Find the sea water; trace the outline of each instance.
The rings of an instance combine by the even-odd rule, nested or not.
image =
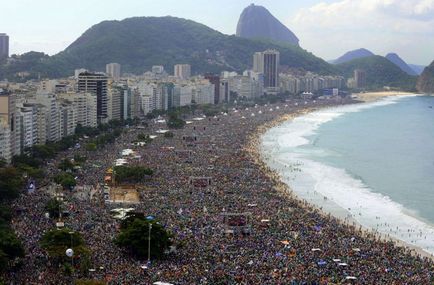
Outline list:
[[[434,254],[434,97],[424,96],[398,96],[387,98],[377,102],[348,105],[324,109],[295,118],[269,130],[262,137],[262,154],[266,163],[280,174],[282,180],[290,186],[299,197],[341,218],[356,221],[364,227],[377,231],[384,236],[388,235],[419,247],[429,253]]]

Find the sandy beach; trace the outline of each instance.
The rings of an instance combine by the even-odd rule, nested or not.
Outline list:
[[[365,102],[371,102],[379,100],[386,97],[393,96],[399,96],[416,95],[417,93],[410,92],[396,91],[380,91],[378,92],[371,92],[357,93],[353,93],[352,96],[355,100],[359,100]]]

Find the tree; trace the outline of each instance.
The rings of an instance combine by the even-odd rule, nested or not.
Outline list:
[[[152,140],[149,135],[145,134],[138,134],[137,138],[138,140],[138,141],[147,143],[147,144],[151,142]]]
[[[174,133],[172,132],[166,132],[164,135],[165,138],[173,138],[174,137]]]
[[[20,191],[24,185],[23,176],[18,172],[16,168],[10,167],[5,168],[0,168],[0,201],[3,200],[12,199],[18,197]]]
[[[74,177],[74,176],[69,173],[64,172],[55,176],[54,179],[55,182],[62,185],[64,189],[71,189],[76,185],[76,181]]]
[[[5,226],[1,226],[0,229],[0,271],[7,268],[7,265],[9,262],[17,257],[24,257],[24,250],[22,245],[20,241],[15,234],[9,227]]]
[[[45,210],[49,213],[50,218],[56,218],[60,216],[60,214],[62,203],[55,198],[53,198],[49,200],[45,206]]]
[[[185,121],[181,119],[174,115],[171,115],[168,120],[167,125],[169,128],[176,129],[180,129],[184,127],[186,123]]]
[[[119,183],[128,182],[133,183],[137,183],[144,180],[147,176],[149,176],[153,174],[153,170],[142,166],[115,166],[114,169],[115,177],[115,181]]]
[[[148,254],[149,231],[152,224],[150,236],[150,254],[152,258],[161,259],[164,255],[165,251],[172,245],[171,238],[172,236],[160,223],[141,218],[135,218],[133,222],[127,223],[126,227],[121,228],[121,232],[116,238],[114,242],[120,247],[124,248],[132,254],[139,258],[146,258]]]
[[[94,143],[90,143],[86,144],[86,150],[89,151],[96,151],[97,149],[97,145]]]
[[[79,256],[88,254],[88,250],[85,246],[82,236],[79,232],[75,232],[67,228],[61,229],[55,229],[47,232],[41,237],[40,243],[41,247],[47,251],[50,257],[62,260],[67,260],[68,258],[65,253],[68,248],[72,248],[74,252],[74,258]]]
[[[59,163],[58,168],[64,171],[70,170],[72,171],[74,167],[74,163],[72,163],[70,159],[66,158],[64,159]]]

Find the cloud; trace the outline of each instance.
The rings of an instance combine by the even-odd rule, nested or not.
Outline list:
[[[401,48],[403,53],[411,55],[406,49],[413,45],[412,52],[416,51],[419,44],[434,48],[434,0],[337,0],[331,3],[322,2],[298,11],[293,19],[287,22],[301,39],[301,46],[309,48],[302,43],[307,43],[313,51],[320,48],[315,46],[315,41],[322,46],[325,51],[324,57],[331,56],[332,51],[328,46],[333,45],[336,51],[342,52],[352,48],[367,47],[378,53],[391,51],[386,49]],[[417,56],[419,62],[424,55],[424,61],[433,60],[434,54],[424,53]],[[335,46],[339,42],[339,47]],[[336,56],[341,54],[333,54]]]

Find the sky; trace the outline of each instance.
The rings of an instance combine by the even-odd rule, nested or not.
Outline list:
[[[226,34],[235,34],[239,16],[244,8],[253,3],[266,7],[271,13],[296,34],[300,41],[301,47],[326,60],[335,59],[348,51],[363,47],[383,56],[390,52],[397,52],[406,62],[414,64],[427,65],[434,60],[434,0],[258,0],[254,2],[242,0],[75,0],[71,1],[59,0],[0,0],[0,33],[7,33],[10,37],[10,54],[19,54],[33,50],[47,53],[51,55],[63,50],[90,27],[104,20],[121,20],[125,18],[137,16],[175,16],[194,20]]]

